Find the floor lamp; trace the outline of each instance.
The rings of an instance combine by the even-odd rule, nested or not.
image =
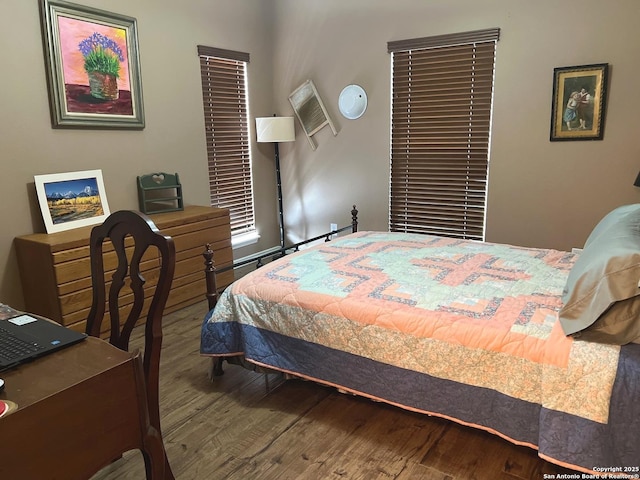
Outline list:
[[[272,117],[256,118],[256,126],[257,142],[265,143],[266,142],[274,143],[275,153],[276,181],[277,187],[280,239],[281,248],[285,249],[285,241],[283,211],[282,192],[278,142],[290,142],[295,140],[294,117],[276,117],[275,115]]]

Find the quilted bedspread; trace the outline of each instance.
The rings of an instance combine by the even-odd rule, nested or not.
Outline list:
[[[433,414],[490,431],[516,443],[538,449],[541,456],[556,463],[592,473],[601,468],[637,468],[640,458],[640,345],[617,346],[578,341],[564,335],[557,319],[567,275],[576,258],[573,253],[422,235],[361,231],[276,260],[235,282],[222,294],[215,309],[206,316],[202,329],[201,354],[217,356],[243,355],[250,362],[314,380],[415,411]]]

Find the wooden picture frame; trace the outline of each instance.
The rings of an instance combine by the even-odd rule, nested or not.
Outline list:
[[[552,141],[577,140],[599,140],[603,139],[605,110],[607,87],[608,63],[567,67],[559,67],[554,69],[552,109],[550,139]]]
[[[40,6],[43,41],[52,123],[53,128],[121,128],[144,129],[144,117],[136,19],[126,16],[59,0],[40,0]]]
[[[72,229],[84,226],[103,223],[110,213],[101,170],[82,171],[34,176],[36,191],[45,226],[47,233],[53,233]]]

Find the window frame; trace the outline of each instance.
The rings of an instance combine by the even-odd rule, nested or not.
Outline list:
[[[200,63],[203,105],[209,181],[210,204],[215,207],[229,209],[233,246],[240,246],[252,243],[258,238],[256,230],[252,167],[250,143],[250,126],[248,88],[248,64],[251,56],[247,53],[198,45],[197,49]]]
[[[493,100],[496,46],[499,38],[499,28],[389,42],[388,51],[391,55],[391,105],[389,211],[389,230],[431,234],[467,239],[484,240],[488,179],[491,117]]]

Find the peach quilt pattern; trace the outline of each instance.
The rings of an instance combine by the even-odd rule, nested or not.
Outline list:
[[[250,361],[322,382],[409,409],[439,415],[489,430],[515,442],[538,448],[542,442],[538,424],[541,411],[603,426],[609,422],[612,393],[618,372],[621,347],[578,341],[564,336],[557,318],[566,279],[576,257],[573,253],[422,235],[375,232],[359,232],[279,259],[238,280],[223,293],[216,309],[206,317],[202,334],[202,353],[209,355],[243,355]],[[490,403],[506,411],[488,412],[482,419],[467,407],[450,407],[441,390],[460,386],[459,398],[482,392]],[[533,412],[535,419],[514,417],[515,427],[504,416],[508,409]],[[554,452],[549,458],[563,464],[592,469],[567,458],[556,459]],[[392,380],[375,379],[388,370]],[[528,420],[536,425],[523,427]]]

